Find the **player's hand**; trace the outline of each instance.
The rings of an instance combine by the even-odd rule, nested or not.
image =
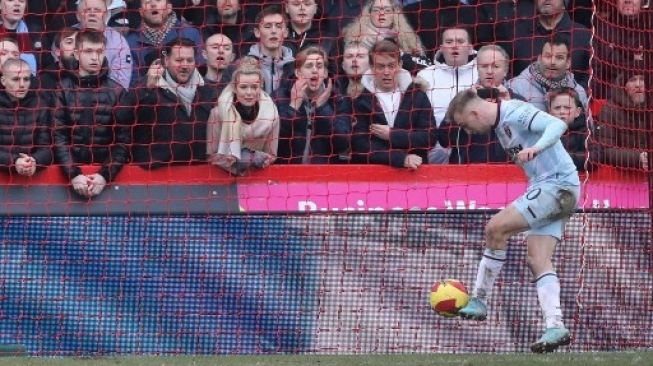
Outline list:
[[[333,88],[333,84],[331,79],[328,79],[327,84],[327,86],[323,91],[315,100],[315,104],[318,108],[325,104],[329,99]]]
[[[36,160],[32,157],[24,153],[20,153],[18,158],[16,159],[15,164],[15,168],[18,174],[26,176],[32,176],[36,171]]]
[[[517,155],[517,161],[520,162],[527,162],[533,160],[539,152],[539,149],[532,147],[528,148],[525,148],[520,151]]]
[[[370,127],[370,133],[383,140],[388,141],[389,141],[390,137],[390,128],[388,125],[372,124]]]
[[[409,154],[405,157],[404,162],[404,167],[409,169],[411,170],[415,170],[419,168],[419,166],[421,166],[423,162],[421,157],[417,155],[413,154]]]
[[[88,190],[89,197],[96,196],[100,194],[106,186],[107,183],[105,179],[102,175],[96,173],[92,175],[88,176],[89,181],[89,185]]]
[[[89,187],[90,183],[91,183],[89,179],[86,175],[80,174],[72,179],[71,182],[74,191],[81,196],[89,198]]]
[[[648,153],[646,152],[641,152],[639,158],[641,167],[643,170],[647,170],[649,169],[648,160]]]
[[[306,95],[306,91],[308,84],[305,79],[300,77],[293,85],[291,89],[290,105],[293,109],[297,111],[301,106]]]
[[[146,84],[148,88],[153,88],[157,87],[158,81],[162,76],[164,72],[164,68],[162,64],[160,59],[155,59],[152,63],[149,68],[147,74],[147,80]]]

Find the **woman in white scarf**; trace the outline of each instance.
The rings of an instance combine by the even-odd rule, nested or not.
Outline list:
[[[263,79],[258,61],[252,57],[244,57],[233,74],[231,83],[226,87],[218,99],[218,103],[212,110],[209,118],[207,135],[208,141],[207,152],[209,161],[235,175],[243,175],[249,168],[265,168],[276,160],[279,130],[279,114],[275,104],[263,88]]]

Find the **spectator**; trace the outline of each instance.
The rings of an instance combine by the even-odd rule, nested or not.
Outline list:
[[[417,34],[410,25],[402,12],[401,7],[395,0],[368,0],[360,16],[343,30],[344,42],[359,41],[371,48],[378,40],[391,39],[395,41],[401,49],[402,67],[407,70],[415,72],[431,64],[426,55],[425,49]]]
[[[56,160],[75,192],[81,196],[89,198],[100,194],[109,182],[115,179],[125,163],[129,161],[130,125],[131,115],[126,115],[121,112],[124,106],[123,96],[124,90],[120,84],[108,77],[106,54],[106,39],[101,31],[89,29],[77,33],[74,54],[79,64],[77,71],[73,73],[67,73],[61,80],[60,87],[55,96],[56,108],[54,119],[55,128],[54,135]],[[91,174],[85,174],[80,166],[86,164],[102,164]]]
[[[536,62],[533,63],[518,76],[512,79],[509,84],[514,91],[522,96],[529,102],[541,110],[546,111],[546,95],[548,91],[562,87],[570,87],[576,90],[583,105],[585,111],[588,107],[588,97],[583,87],[575,81],[574,74],[568,71],[572,62],[568,39],[560,33],[544,43]]]
[[[30,66],[23,59],[11,58],[1,64],[2,74],[0,79],[3,89],[0,90],[0,140],[0,165],[3,170],[17,173],[24,176],[32,176],[39,169],[51,164],[52,159],[50,129],[51,125],[51,99],[43,91],[33,88]]]
[[[23,18],[24,18],[26,10],[26,0],[0,0],[0,37],[10,37],[16,39],[17,45],[21,52],[20,58],[26,61],[30,67],[34,76],[38,70],[36,57],[32,52],[40,50],[40,41],[32,41],[27,25]]]
[[[425,80],[429,85],[427,93],[432,106],[436,124],[439,127],[443,121],[448,108],[449,103],[458,92],[471,88],[478,80],[476,68],[476,54],[472,47],[470,34],[466,28],[455,26],[443,30],[440,37],[441,41],[440,48],[436,53],[435,64],[419,72],[417,77]],[[429,163],[443,164],[448,163],[450,156],[450,149],[444,149],[440,146],[436,146],[434,150],[429,153]]]
[[[513,39],[508,39],[505,45],[506,49],[512,54],[513,62],[513,70],[516,76],[529,66],[546,41],[557,35],[565,35],[569,41],[569,48],[571,55],[571,69],[576,79],[583,87],[587,87],[589,78],[590,42],[592,33],[589,29],[572,21],[565,8],[564,0],[535,0],[537,18],[533,19],[530,14],[516,18],[514,23],[510,25],[514,27],[515,33]]]
[[[653,65],[653,44],[651,33],[653,26],[653,20],[648,12],[643,11],[641,0],[618,0],[615,2],[604,2],[594,16],[595,33],[593,40],[594,53],[592,61],[593,76],[591,85],[594,97],[605,99],[610,96],[610,92],[613,88],[612,82],[618,74],[635,69],[645,70],[647,65]]]
[[[409,72],[401,68],[401,51],[393,41],[381,40],[374,45],[370,51],[370,60],[371,72],[363,75],[361,82],[365,88],[361,95],[354,101],[354,115],[357,122],[354,126],[351,140],[352,162],[357,163],[387,164],[396,167],[404,167],[412,170],[417,169],[426,161],[428,150],[433,147],[436,127],[433,117],[433,111],[423,87],[414,82]]]
[[[586,141],[589,135],[588,122],[581,102],[578,93],[575,89],[568,87],[564,87],[552,90],[547,95],[547,112],[565,122],[568,126],[567,130],[561,138],[561,142],[571,157],[578,171],[586,171],[586,165],[585,163],[587,154]],[[587,163],[587,170],[593,170],[596,164],[592,161]]]
[[[500,144],[493,129],[483,134],[470,134],[456,123],[445,119],[440,129],[448,134],[448,147],[452,148],[449,163],[454,164],[481,163],[504,163],[509,161],[504,149]],[[478,82],[472,86],[482,98],[495,101],[499,99],[508,100],[513,98],[523,100],[523,98],[506,86],[506,76],[508,75],[510,59],[506,51],[498,45],[491,44],[481,47],[477,53],[476,61],[478,76]],[[484,95],[481,91],[487,91]]]
[[[212,87],[215,96],[214,101],[219,96],[226,85],[229,81],[225,81],[225,70],[234,62],[235,58],[232,41],[225,35],[218,33],[209,37],[206,41],[202,54],[206,61],[204,80],[206,85]]]
[[[278,103],[280,118],[280,124],[278,156],[280,162],[295,164],[324,164],[337,162],[340,151],[334,147],[334,137],[348,134],[349,130],[337,131],[335,122],[336,100],[332,80],[327,78],[328,57],[325,50],[318,47],[311,46],[300,51],[295,60],[296,79],[293,85]]]
[[[124,37],[117,31],[110,27],[105,26],[109,16],[105,0],[80,0],[78,5],[76,14],[79,21],[78,28],[83,29],[90,28],[103,32],[106,39],[106,57],[108,61],[109,73],[109,77],[120,84],[125,89],[129,88],[132,75],[132,58],[129,46]]]
[[[208,125],[208,137],[207,152],[210,162],[235,175],[242,175],[251,168],[266,168],[275,161],[277,153],[279,126],[279,116],[276,106],[269,95],[262,88],[262,72],[256,58],[246,57],[241,60],[233,75],[232,81],[221,94],[217,106],[211,110]]]
[[[197,24],[203,26],[202,30],[205,38],[217,33],[223,34],[232,40],[237,57],[247,53],[251,45],[255,43],[255,39],[250,27],[251,24],[246,21],[243,12],[242,7],[239,0],[211,0],[215,6],[208,6],[209,0],[206,0],[206,19],[203,23]]]
[[[291,48],[283,46],[288,31],[286,18],[280,7],[276,6],[267,6],[257,15],[254,33],[259,42],[251,46],[248,54],[259,60],[264,78],[264,90],[268,95],[272,95],[275,90],[280,86],[282,80],[286,79],[293,74],[292,70],[294,58]],[[287,64],[289,66],[284,69]]]
[[[176,38],[187,38],[193,41],[199,47],[195,50],[196,54],[196,59],[201,65],[203,60],[200,56],[200,46],[202,42],[199,30],[187,23],[177,18],[176,14],[172,10],[172,6],[169,0],[142,0],[140,9],[141,19],[142,19],[140,29],[130,32],[126,38],[131,50],[133,63],[132,85],[134,85],[144,76],[148,69],[149,64],[155,59],[161,46]]]
[[[359,96],[363,89],[361,82],[362,75],[366,73],[369,69],[369,48],[361,42],[355,41],[345,44],[343,56],[342,67],[345,75],[338,78],[336,83],[339,94],[346,96],[352,99],[354,99]]]
[[[8,37],[0,38],[0,67],[9,59],[16,58],[20,58],[20,52],[18,44],[16,40],[12,38]]]
[[[649,140],[651,122],[653,115],[649,108],[647,95],[651,93],[649,81],[640,73],[619,74],[613,84],[614,91],[607,103],[602,109],[597,124],[596,138],[599,155],[598,159],[600,163],[622,168],[649,170],[649,157],[647,152],[650,148]]]
[[[51,55],[54,62],[46,66],[41,72],[41,88],[46,90],[53,91],[57,88],[63,74],[74,71],[77,67],[77,63],[74,56],[75,46],[75,40],[78,30],[71,28],[65,28],[55,35],[52,45]]]
[[[285,0],[285,10],[289,19],[288,26],[288,36],[284,44],[296,54],[301,50],[309,46],[320,46],[330,56],[333,52],[333,45],[336,37],[328,32],[326,23],[323,19],[316,17],[318,10],[318,5],[316,0]]]
[[[180,38],[171,41],[164,46],[161,52],[161,58],[153,61],[148,72],[145,87],[134,90],[131,94],[136,100],[129,105],[136,105],[132,152],[134,161],[140,164],[143,168],[152,169],[171,164],[192,164],[206,161],[206,122],[215,100],[211,100],[213,94],[210,87],[206,86],[196,67],[195,52],[196,44],[190,39]]]

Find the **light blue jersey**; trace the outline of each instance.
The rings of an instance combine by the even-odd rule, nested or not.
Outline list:
[[[499,108],[498,122],[494,128],[498,139],[510,158],[522,167],[528,178],[530,184],[549,179],[567,178],[569,184],[576,185],[580,184],[576,168],[570,156],[560,141],[560,136],[566,129],[566,125],[561,120],[542,111],[528,103],[517,100],[502,101]],[[534,159],[525,163],[516,162],[518,152],[527,147],[537,147],[541,150]]]
[[[528,223],[530,228],[526,235],[544,235],[562,239],[565,223],[576,207],[580,193],[580,180],[572,159],[560,141],[560,137],[565,131],[567,127],[563,121],[544,112],[528,103],[515,100],[500,103],[495,130],[499,141],[513,161],[522,167],[529,180],[529,185],[526,192],[512,203]],[[524,163],[517,162],[517,155],[523,148],[538,147],[539,153],[531,161]]]

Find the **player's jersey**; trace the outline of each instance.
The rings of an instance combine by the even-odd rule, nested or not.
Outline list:
[[[498,139],[510,158],[516,162],[517,153],[525,148],[534,146],[542,136],[547,124],[558,119],[540,110],[528,103],[517,100],[502,101],[499,108],[498,124],[494,126]],[[568,177],[573,184],[580,184],[576,168],[570,156],[559,139],[551,146],[543,150],[531,161],[524,163],[519,163],[522,167],[530,182],[534,182],[559,177]]]

